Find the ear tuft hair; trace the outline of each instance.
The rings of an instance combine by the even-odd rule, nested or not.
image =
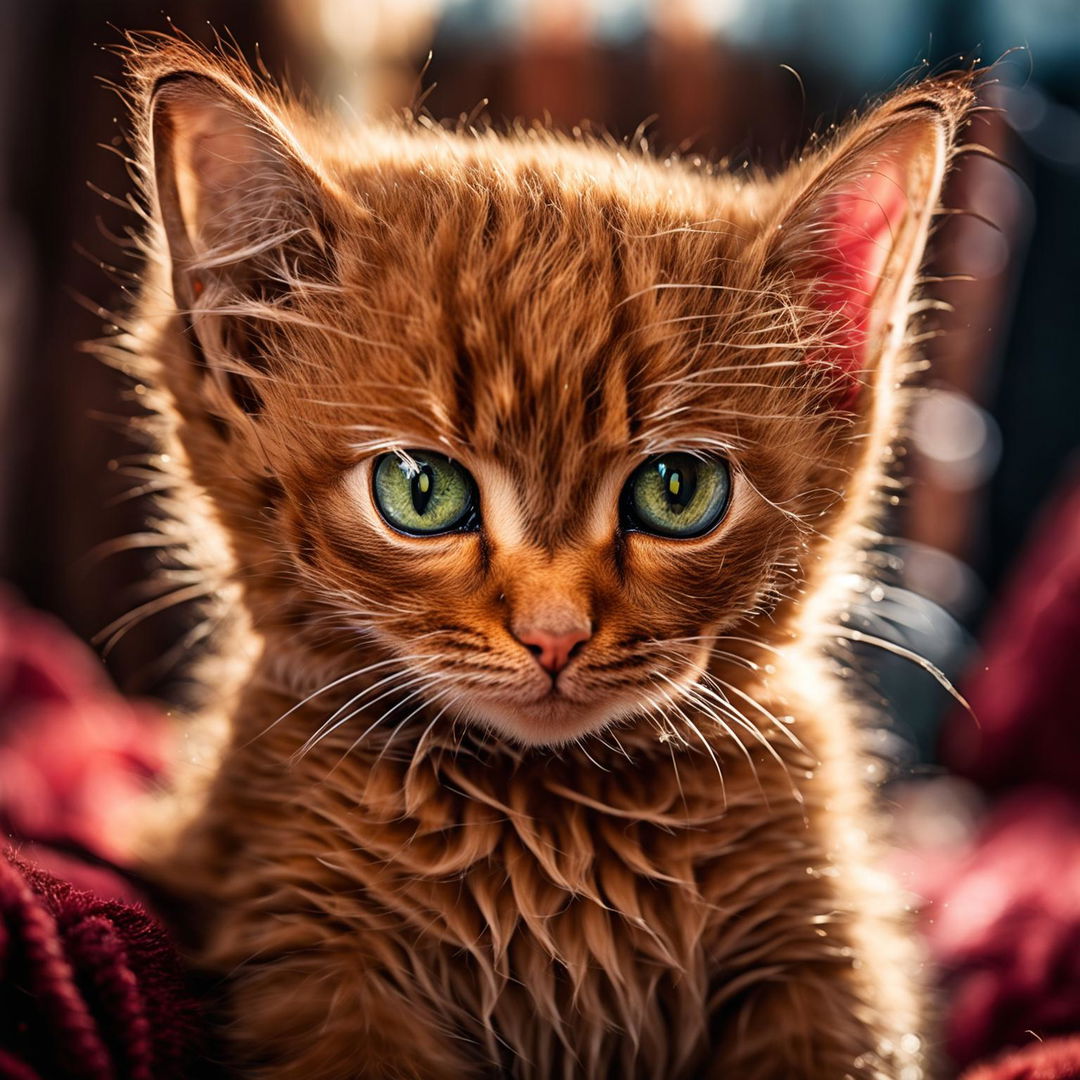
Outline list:
[[[832,147],[800,167],[804,171],[795,195],[781,210],[771,269],[788,278],[801,293],[795,301],[819,323],[825,346],[807,357],[811,362],[825,364],[839,385],[835,404],[849,408],[857,398],[861,380],[878,366],[885,351],[900,344],[906,327],[908,307],[958,130],[975,102],[974,75],[966,74],[916,85],[893,97],[842,132]]]
[[[292,306],[306,283],[334,280],[333,218],[337,187],[311,160],[288,122],[288,108],[283,96],[258,85],[246,64],[173,39],[164,45],[155,40],[149,48],[134,44],[127,61],[136,87],[137,114],[142,118],[142,153],[152,210],[162,228],[176,310],[187,328],[192,365],[212,376],[218,411],[255,417],[262,409],[256,380],[267,373],[270,355],[264,339],[283,310]]]

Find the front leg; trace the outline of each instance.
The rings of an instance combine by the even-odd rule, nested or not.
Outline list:
[[[239,1076],[260,1080],[468,1080],[481,1074],[461,1053],[462,1043],[430,1009],[404,999],[384,977],[363,969],[356,954],[328,951],[318,953],[291,955],[260,965],[257,961],[236,976],[227,994],[225,1032]]]
[[[796,765],[806,780],[799,799],[783,797],[781,770],[761,774],[777,783],[768,792],[768,808],[758,813],[752,803],[734,827],[742,826],[745,840],[705,874],[706,894],[717,915],[706,944],[710,972],[710,1049],[705,1080],[923,1080],[929,1076],[924,958],[900,888],[881,868],[886,849],[876,838],[878,827],[867,796],[841,755],[831,748],[819,758],[834,761],[833,767]]]

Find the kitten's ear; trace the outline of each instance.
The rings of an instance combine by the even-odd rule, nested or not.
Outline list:
[[[858,407],[861,386],[874,381],[882,362],[897,351],[905,334],[909,305],[958,127],[973,102],[970,79],[916,86],[899,94],[864,118],[827,154],[810,159],[796,169],[794,190],[779,213],[767,268],[784,279],[809,328],[821,339],[807,348],[808,362],[828,364],[837,389],[831,401],[842,408]]]
[[[284,124],[259,97],[227,79],[200,72],[178,71],[158,76],[149,95],[149,126],[157,203],[171,258],[174,299],[180,312],[189,318],[201,361],[213,368],[217,359],[233,372],[234,397],[245,412],[257,411],[257,394],[244,391],[242,367],[264,367],[265,356],[258,339],[258,311],[289,303],[289,293],[303,276],[322,278],[332,275],[332,247],[326,211],[330,189]],[[243,319],[242,311],[250,310],[256,318]],[[233,312],[233,318],[217,317],[224,311]]]

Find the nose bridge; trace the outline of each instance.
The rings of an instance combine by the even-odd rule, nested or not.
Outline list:
[[[553,634],[567,634],[587,628],[592,616],[587,574],[573,553],[553,556],[533,551],[528,557],[509,560],[505,569],[506,595],[509,606],[511,627],[516,633],[523,630],[540,629]]]

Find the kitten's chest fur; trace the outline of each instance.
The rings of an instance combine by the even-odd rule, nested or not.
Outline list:
[[[371,1011],[375,1026],[405,1022],[432,1045],[430,1076],[683,1077],[715,1075],[716,1047],[761,1040],[739,1029],[808,958],[840,1007],[865,995],[860,936],[876,919],[866,870],[849,873],[854,860],[865,857],[832,820],[855,787],[782,737],[720,753],[715,762],[700,748],[662,744],[655,731],[619,733],[630,763],[610,741],[555,756],[434,754],[411,768],[392,752],[345,754],[342,746],[287,765],[284,735],[274,729],[262,739],[243,740],[229,753],[207,802],[168,871],[184,891],[210,903],[197,947],[200,964],[234,979],[234,1003],[253,1045],[301,1041],[318,1024],[328,1059],[300,1066],[294,1075],[361,1076],[341,1061]],[[242,707],[271,720],[283,710],[277,695],[249,692]],[[883,960],[909,959],[886,940]],[[798,1017],[788,1017],[797,1054]],[[900,1016],[910,1018],[910,1002],[897,1001]]]

